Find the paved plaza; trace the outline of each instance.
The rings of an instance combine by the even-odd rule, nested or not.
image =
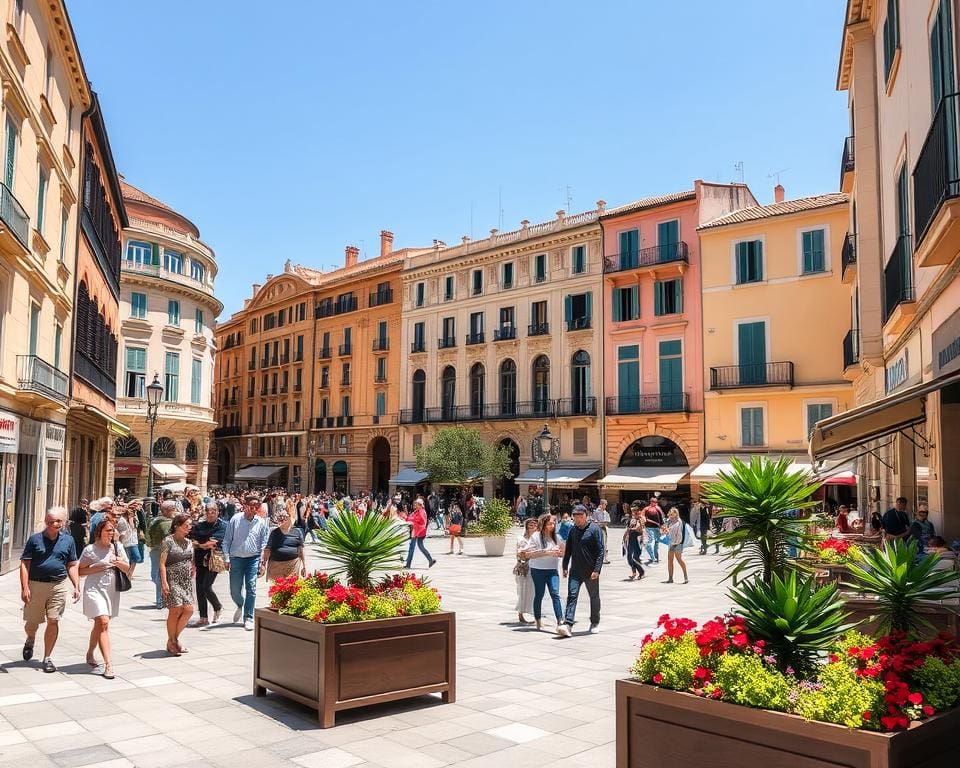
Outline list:
[[[23,663],[18,575],[14,571],[0,580],[0,766],[137,768],[222,766],[232,768],[288,766],[301,768],[487,766],[605,767],[614,765],[614,680],[623,675],[637,653],[638,643],[664,612],[703,620],[728,607],[717,556],[689,555],[691,584],[664,584],[666,564],[651,567],[642,583],[625,581],[630,572],[618,551],[603,572],[601,634],[587,635],[587,595],[582,592],[574,638],[563,639],[516,624],[512,557],[484,558],[482,541],[469,539],[465,556],[447,556],[445,542],[432,537],[427,544],[439,562],[428,574],[443,596],[444,607],[457,612],[457,703],[446,705],[431,697],[341,713],[334,729],[320,729],[313,711],[272,694],[260,700],[252,697],[252,633],[230,624],[207,631],[187,630],[183,640],[190,653],[175,659],[165,654],[164,612],[154,610],[148,563],[138,569],[133,590],[124,596],[120,617],[111,623],[116,680],[106,680],[89,672],[83,660],[90,626],[77,605],[69,607],[54,656],[59,672],[45,675],[37,662]],[[229,620],[232,613],[225,576],[216,584]],[[267,602],[262,581],[258,603]]]

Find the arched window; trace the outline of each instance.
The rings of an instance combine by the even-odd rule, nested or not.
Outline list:
[[[191,439],[187,444],[185,451],[185,458],[186,462],[196,462],[198,459],[198,450],[196,442]]]
[[[539,414],[548,413],[550,402],[549,384],[550,372],[550,363],[548,358],[544,355],[540,355],[534,360],[532,368],[533,378],[533,408],[535,413]]]
[[[425,373],[421,368],[413,373],[412,384],[412,409],[413,423],[420,423],[424,421],[425,399],[425,382],[426,378]]]
[[[591,412],[590,379],[590,356],[586,351],[580,350],[573,355],[571,362],[571,385],[572,404],[571,414],[585,414]]]
[[[517,381],[517,370],[515,362],[511,359],[505,359],[500,366],[499,396],[500,404],[500,414],[504,416],[509,416],[516,415]]]
[[[141,456],[141,447],[139,441],[132,436],[128,436],[116,438],[115,447],[115,456],[118,458],[133,458]]]
[[[167,437],[159,437],[154,444],[154,458],[175,459],[177,455],[176,446],[173,440]]]
[[[441,398],[442,418],[446,421],[450,421],[454,419],[454,415],[456,408],[456,372],[453,366],[448,366],[443,369],[441,380]]]
[[[478,362],[471,367],[469,380],[470,406],[470,416],[473,418],[481,418],[483,414],[485,391],[485,371],[484,366]]]

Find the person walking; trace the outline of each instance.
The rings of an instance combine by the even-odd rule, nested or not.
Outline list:
[[[645,564],[659,563],[659,535],[660,529],[664,522],[663,514],[659,504],[656,498],[651,498],[647,506],[642,509],[646,538],[646,546],[648,558]]]
[[[135,510],[132,504],[121,508],[115,525],[121,545],[124,549],[129,566],[127,573],[128,577],[132,579],[135,571],[136,565],[143,562],[143,558],[140,543]]]
[[[80,600],[78,558],[73,537],[63,529],[67,519],[66,509],[55,507],[46,512],[44,530],[31,535],[27,540],[20,558],[20,579],[25,639],[22,651],[22,659],[27,662],[33,657],[36,633],[40,625],[46,621],[44,636],[44,651],[42,665],[44,672],[51,673],[57,671],[51,657],[59,635],[59,622],[65,611],[68,598],[72,595],[74,604]]]
[[[222,544],[226,531],[226,523],[219,517],[219,506],[216,501],[210,500],[205,506],[205,518],[191,528],[190,535],[194,548],[195,586],[199,617],[194,626],[203,627],[220,624],[222,609],[221,601],[212,588],[219,572],[210,568],[215,550],[222,559]],[[212,622],[208,617],[208,606],[213,606],[214,612]]]
[[[668,537],[668,579],[662,583],[674,583],[674,562],[679,563],[684,579],[683,583],[687,585],[688,579],[687,569],[681,552],[685,546],[692,546],[692,541],[687,541],[687,526],[681,518],[677,507],[672,507],[668,513],[666,522],[660,531]]]
[[[155,606],[158,610],[164,607],[160,575],[160,552],[163,541],[170,532],[172,520],[178,507],[177,503],[170,498],[160,503],[160,514],[152,520],[147,530],[146,543],[149,548],[149,556],[151,568],[151,579],[155,585]]]
[[[76,553],[81,553],[88,542],[87,511],[82,507],[77,506],[69,514],[69,533],[74,540]]]
[[[599,590],[599,579],[604,559],[602,533],[598,525],[588,519],[586,507],[577,504],[572,511],[574,526],[569,533],[563,555],[562,570],[564,578],[569,576],[564,621],[558,628],[557,633],[564,637],[571,637],[571,628],[575,621],[577,601],[581,587],[586,587],[590,600],[590,634],[596,634],[599,630],[601,604]]]
[[[428,567],[432,568],[436,561],[432,557],[424,544],[427,533],[427,516],[423,500],[420,496],[414,502],[412,513],[407,518],[411,528],[411,534],[405,568],[410,570],[415,548],[419,548],[428,561]]]
[[[306,566],[303,535],[301,530],[293,525],[293,521],[288,512],[278,511],[276,518],[277,526],[270,533],[259,567],[259,573],[266,576],[268,582],[291,576],[306,576]]]
[[[528,624],[524,614],[533,614],[533,602],[534,586],[530,570],[528,559],[526,555],[531,545],[532,539],[538,529],[537,519],[531,517],[524,520],[524,533],[517,538],[516,564],[513,570],[516,583],[517,599],[515,608],[519,624]]]
[[[83,614],[93,621],[86,657],[87,664],[107,679],[114,679],[111,660],[111,642],[109,632],[110,619],[119,616],[120,592],[117,588],[116,569],[128,574],[130,566],[125,551],[115,540],[116,524],[105,518],[100,521],[94,532],[92,541],[84,550],[79,560],[78,574],[85,577],[83,592]],[[98,647],[103,660],[101,666],[94,654]]]
[[[708,539],[712,529],[713,521],[713,511],[710,505],[699,501],[697,515],[700,540],[700,546],[699,555],[707,555],[708,545]]]
[[[626,558],[631,571],[630,581],[643,579],[645,572],[641,562],[642,558],[642,541],[644,534],[644,525],[640,501],[634,501],[631,506],[631,514],[627,524]]]
[[[260,562],[269,537],[269,526],[267,520],[260,515],[261,499],[255,494],[247,494],[244,498],[244,506],[243,513],[234,516],[227,525],[223,543],[223,553],[229,564],[231,597],[236,607],[233,619],[234,624],[243,622],[244,629],[250,631],[254,630],[253,618],[256,596],[256,585]]]
[[[166,623],[167,635],[166,651],[172,655],[178,656],[188,651],[179,641],[180,635],[186,627],[193,612],[193,579],[195,574],[193,544],[189,537],[192,524],[192,512],[176,514],[171,522],[171,533],[162,542],[160,565],[161,587],[165,605],[168,611]]]
[[[538,520],[536,532],[532,535],[526,554],[534,587],[533,602],[533,614],[537,630],[541,629],[542,602],[545,591],[549,591],[556,621],[555,631],[559,634],[563,619],[562,606],[559,591],[559,563],[564,551],[564,542],[558,537],[556,517],[550,514],[544,514]]]
[[[449,521],[448,525],[449,541],[449,550],[447,554],[453,554],[455,542],[459,544],[459,549],[458,554],[462,555],[464,551],[463,534],[464,536],[465,519],[458,503],[454,502],[449,509]]]

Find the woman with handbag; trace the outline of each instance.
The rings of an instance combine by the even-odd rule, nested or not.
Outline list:
[[[534,585],[533,610],[537,630],[541,629],[542,602],[545,591],[549,592],[556,621],[556,633],[560,634],[560,628],[563,623],[563,616],[559,588],[559,563],[564,553],[565,543],[558,537],[556,517],[547,513],[540,516],[537,526],[538,530],[531,536],[530,545],[525,553],[529,564],[531,577]]]
[[[116,529],[114,523],[104,518],[96,527],[90,544],[85,547],[79,559],[78,575],[85,577],[83,592],[83,614],[93,622],[86,658],[89,665],[107,679],[114,679],[111,661],[111,645],[109,633],[109,620],[119,614],[120,592],[129,590],[130,584],[127,574],[129,567],[125,552],[114,539]],[[97,661],[94,654],[98,646],[103,659],[102,665]]]
[[[179,637],[187,625],[193,612],[193,584],[192,580],[195,570],[193,566],[193,545],[189,538],[191,519],[188,514],[182,513],[174,516],[171,525],[170,534],[162,541],[160,555],[160,569],[161,591],[168,613],[166,623],[168,637],[166,647],[168,653],[177,656],[188,651],[179,641]]]
[[[454,542],[459,542],[459,549],[458,554],[462,555],[464,553],[463,534],[464,522],[464,516],[458,503],[454,502],[450,507],[449,516],[449,521],[447,527],[450,539],[450,547],[447,554],[454,554]]]
[[[692,530],[688,531],[689,525],[682,520],[676,507],[672,507],[667,514],[667,520],[661,531],[666,538],[665,542],[668,546],[668,578],[664,583],[673,583],[674,565],[675,560],[680,565],[684,579],[683,583],[688,584],[687,568],[682,555],[682,550],[687,547],[692,546],[693,541]]]
[[[524,533],[517,538],[517,558],[513,571],[516,580],[517,600],[515,608],[519,624],[529,624],[524,615],[524,613],[533,614],[533,600],[535,588],[531,574],[528,560],[526,556],[528,551],[532,545],[532,539],[538,531],[538,518],[530,517],[524,521]]]
[[[120,507],[120,513],[116,522],[116,526],[120,541],[130,564],[127,576],[132,579],[137,564],[143,562],[139,539],[137,522],[134,508],[130,505]]]
[[[222,554],[222,542],[226,532],[226,525],[219,515],[219,508],[216,501],[210,501],[205,506],[205,518],[191,528],[190,537],[194,544],[195,578],[197,602],[199,611],[199,619],[191,626],[204,627],[219,624],[223,605],[212,588],[217,575],[228,570]],[[214,609],[212,622],[208,617],[208,602]]]
[[[277,526],[270,531],[269,537],[260,562],[259,570],[260,576],[265,574],[269,583],[281,578],[292,576],[306,576],[306,567],[303,532],[293,525],[293,520],[287,510],[281,510],[274,515]]]

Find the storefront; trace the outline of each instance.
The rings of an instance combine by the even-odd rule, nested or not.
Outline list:
[[[0,481],[3,485],[0,489],[0,543],[0,573],[8,572],[18,564],[12,557],[12,545],[14,528],[17,457],[19,450],[19,441],[20,425],[18,416],[8,411],[0,410]]]
[[[410,467],[399,468],[399,470],[396,475],[390,477],[389,482],[391,490],[403,490],[409,493],[426,493],[428,489],[428,476],[426,472],[422,472]]]
[[[654,494],[663,495],[667,502],[688,503],[690,492],[688,476],[690,469],[685,453],[675,442],[663,436],[649,435],[634,441],[621,456],[617,468],[613,469],[599,481],[604,497],[619,507],[635,500],[646,501]]]
[[[264,487],[276,485],[286,485],[287,471],[287,465],[248,465],[238,470],[232,477],[233,482],[246,485],[250,487]]]
[[[138,486],[144,467],[140,460],[136,459],[125,459],[123,460],[117,460],[114,464],[114,494],[116,495],[125,490],[131,497],[139,494],[140,490]]]
[[[551,507],[564,512],[585,496],[595,500],[597,495],[596,477],[602,468],[597,464],[583,466],[559,466],[550,468],[547,473],[548,501]],[[544,486],[544,468],[532,466],[527,469],[514,479],[518,487],[529,491],[531,486],[542,490]]]
[[[44,492],[44,499],[40,509],[44,511],[54,506],[63,506],[63,501],[61,491],[63,484],[63,474],[66,428],[64,424],[46,422],[43,428],[43,462],[40,468],[41,475],[39,484]]]

